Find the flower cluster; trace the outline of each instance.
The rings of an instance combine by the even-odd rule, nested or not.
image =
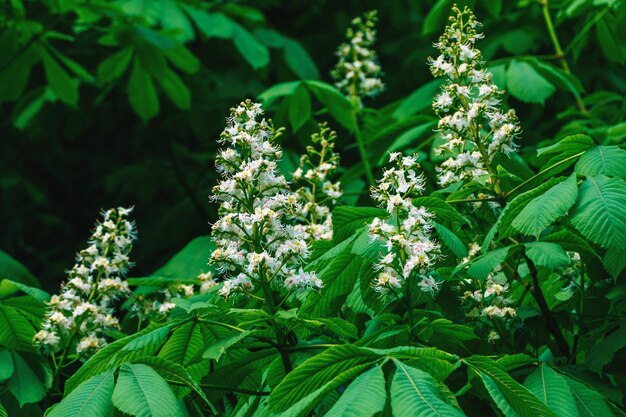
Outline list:
[[[431,226],[429,222],[433,215],[424,208],[415,206],[413,199],[420,195],[424,188],[423,176],[417,172],[418,167],[417,156],[403,156],[399,153],[391,153],[390,160],[395,166],[384,171],[383,176],[378,185],[372,189],[372,196],[379,205],[387,210],[389,217],[386,221],[377,217],[371,222],[369,232],[372,239],[380,241],[385,249],[385,253],[375,266],[379,272],[374,284],[376,290],[382,293],[392,292],[401,287],[406,280],[420,278],[418,285],[421,290],[432,295],[438,291],[441,283],[429,275],[431,269],[440,252],[440,246],[432,240],[430,234]]]
[[[174,281],[157,292],[152,294],[135,294],[133,297],[133,302],[130,308],[131,312],[138,318],[140,322],[155,321],[161,321],[166,319],[170,311],[176,306],[172,300],[183,298],[188,298],[200,294],[204,294],[217,285],[212,273],[208,272],[197,275],[197,282],[191,282],[183,283]]]
[[[311,136],[312,142],[319,147],[308,146],[306,154],[302,155],[299,166],[293,174],[292,178],[294,190],[298,204],[294,206],[295,210],[292,216],[300,223],[294,227],[301,232],[309,243],[319,240],[331,240],[333,235],[331,208],[329,204],[335,205],[343,193],[339,182],[332,182],[331,179],[339,164],[339,157],[334,151],[336,133],[325,124],[320,124],[319,131]]]
[[[119,328],[118,320],[114,316],[114,305],[117,300],[129,294],[128,283],[122,279],[131,265],[128,256],[136,236],[134,224],[126,218],[133,209],[117,208],[104,212],[102,221],[97,223],[88,247],[78,253],[76,263],[68,273],[68,280],[62,285],[60,294],[52,296],[49,302],[49,308],[40,331],[34,336],[34,343],[46,351],[53,353],[64,351],[71,354],[75,352],[80,357],[86,357],[105,345],[107,333]]]
[[[270,121],[262,118],[263,112],[260,105],[247,100],[231,110],[227,125],[220,138],[220,143],[227,146],[217,154],[216,165],[223,179],[213,189],[213,199],[220,202],[220,217],[212,227],[212,234],[217,244],[210,261],[228,276],[220,290],[221,296],[228,297],[234,293],[247,293],[259,285],[265,288],[280,285],[289,290],[308,288],[320,288],[323,284],[314,274],[299,270],[303,259],[309,255],[309,246],[302,231],[289,222],[289,217],[298,204],[296,195],[289,191],[287,181],[278,170],[277,161],[282,155],[281,148],[274,143],[280,131],[275,130]]]
[[[503,93],[492,81],[493,75],[484,69],[484,63],[480,50],[475,48],[475,42],[484,36],[476,30],[481,26],[467,7],[462,11],[455,6],[450,21],[439,41],[435,46],[441,54],[435,59],[428,59],[432,74],[436,77],[443,76],[447,78],[440,93],[433,102],[433,108],[439,117],[438,130],[444,142],[435,152],[446,159],[437,169],[439,182],[443,187],[454,183],[474,181],[486,185],[493,190],[497,190],[493,165],[494,160],[499,154],[508,155],[516,150],[514,140],[521,132],[514,110],[501,111],[501,97]]]
[[[337,51],[339,60],[332,72],[331,75],[336,82],[335,86],[360,105],[362,97],[369,97],[377,95],[385,88],[381,78],[382,72],[378,60],[376,52],[373,48],[376,38],[377,11],[373,10],[366,13],[363,18],[357,17],[352,20],[352,26],[346,30],[347,42],[341,44]]]

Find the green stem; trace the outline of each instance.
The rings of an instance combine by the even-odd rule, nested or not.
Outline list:
[[[368,182],[370,186],[375,186],[376,182],[374,177],[372,168],[362,134],[362,133],[358,124],[358,115],[356,111],[354,111],[355,124],[355,128],[354,132],[357,144],[358,149],[363,163],[365,172]]]
[[[534,175],[509,191],[505,196],[507,198],[514,193],[526,185],[545,173],[554,168],[568,161],[579,157],[587,151],[583,151],[576,154],[570,156],[562,160],[557,162],[542,170],[538,173]]]
[[[549,0],[539,0],[541,5],[546,26],[557,57],[563,69],[567,74],[571,74],[571,70],[567,61],[565,58],[565,54],[562,48],[559,40],[550,14],[549,5]],[[586,113],[587,110],[580,96],[577,94],[575,95],[577,106],[581,112]]]

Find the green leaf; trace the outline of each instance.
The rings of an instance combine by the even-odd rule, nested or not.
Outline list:
[[[565,215],[570,208],[575,204],[578,194],[578,189],[575,175],[573,174],[567,180],[555,185],[542,194],[532,199],[512,221],[512,226],[523,234],[538,236],[547,227],[560,217]]]
[[[176,73],[171,70],[166,68],[162,77],[157,78],[161,86],[172,102],[179,108],[183,110],[189,110],[191,103],[191,95],[189,89]]]
[[[455,255],[458,258],[463,258],[467,256],[468,252],[466,247],[456,234],[449,229],[439,223],[433,222],[433,224],[440,238],[446,245]]]
[[[6,383],[8,389],[18,401],[21,408],[24,404],[35,403],[45,398],[46,390],[42,382],[34,371],[19,353],[11,351],[14,367],[14,372],[12,376]]]
[[[296,90],[294,94],[289,97],[289,120],[294,132],[298,131],[311,117],[311,97],[306,88],[301,84]]]
[[[616,146],[596,146],[583,154],[578,161],[575,167],[576,173],[583,176],[594,176],[603,175],[611,177],[619,177],[626,180],[626,151]]]
[[[13,361],[11,351],[0,347],[0,382],[9,379],[13,375],[15,367]]]
[[[485,374],[481,374],[480,376],[483,383],[489,394],[494,401],[498,407],[506,417],[519,417],[517,413],[513,409],[494,380]]]
[[[220,357],[225,354],[227,349],[242,340],[250,334],[249,330],[244,332],[241,332],[230,334],[226,337],[218,340],[214,343],[206,348],[202,356],[203,358],[207,358],[219,361]]]
[[[509,92],[515,97],[524,102],[531,103],[536,103],[543,104],[547,98],[551,96],[556,90],[553,84],[536,71],[531,65],[525,62],[517,60],[513,60],[510,65],[507,72],[507,77]]]
[[[508,255],[509,247],[502,247],[504,248],[499,248],[473,259],[467,273],[472,277],[480,279],[486,278],[497,266],[504,262]]]
[[[383,218],[387,218],[388,214],[386,210],[370,207],[360,207],[338,206],[332,211],[333,231],[333,242],[338,243],[353,235],[356,231],[370,223],[375,217]]]
[[[107,417],[111,415],[113,411],[113,405],[111,399],[114,388],[114,377],[113,372],[108,372],[91,378],[81,384],[49,412],[45,417],[80,417],[84,416],[95,417]]]
[[[309,80],[303,82],[316,97],[328,110],[333,117],[344,127],[352,132],[356,130],[357,128],[356,118],[353,109],[352,102],[337,89],[332,85],[319,81]]]
[[[556,178],[551,178],[537,187],[521,194],[517,196],[506,205],[498,220],[498,234],[501,238],[514,235],[516,233],[516,229],[512,225],[513,222],[530,202],[537,197],[541,196],[547,191],[564,180],[564,177],[560,177]]]
[[[626,249],[626,216],[624,216],[624,208],[626,204],[626,182],[619,178],[611,178],[601,175],[595,177],[589,177],[580,185],[578,199],[570,215],[570,220],[573,226],[584,236],[590,240],[606,248],[614,247],[618,249]]]
[[[41,48],[40,47],[39,51],[44,67],[46,78],[51,89],[60,100],[71,106],[76,106],[78,99],[78,88],[77,84],[69,75],[48,52]]]
[[[324,416],[327,417],[370,417],[384,409],[386,400],[386,394],[385,379],[381,366],[375,366],[370,370],[362,374],[353,381],[335,404]]]
[[[123,364],[120,368],[117,382],[112,396],[113,404],[121,411],[135,417],[167,417],[185,415],[178,400],[165,380],[151,367],[141,364]]]
[[[422,34],[424,35],[441,32],[445,26],[447,19],[450,14],[450,10],[453,4],[451,0],[438,0],[425,17],[423,25]]]
[[[461,417],[465,415],[462,411],[450,404],[444,401],[439,391],[437,381],[427,373],[423,371],[409,366],[395,359],[396,368],[396,372],[391,383],[390,391],[391,393],[391,406],[394,417]]]
[[[549,407],[555,414],[573,417],[579,416],[575,400],[564,377],[545,364],[541,364],[534,372],[529,375],[525,381],[524,386],[530,390],[535,396]]]
[[[310,80],[315,80],[320,78],[320,74],[316,64],[308,53],[298,41],[285,38],[283,46],[285,60],[287,64],[301,79]]]
[[[609,334],[601,341],[592,347],[587,357],[589,369],[601,375],[603,367],[613,360],[615,353],[626,346],[626,325],[621,325],[614,331]]]
[[[505,398],[512,409],[517,413],[519,417],[557,417],[545,404],[540,401],[527,389],[514,380],[513,378],[489,358],[477,356],[473,356],[463,361],[481,377],[487,376],[496,384],[499,390]]]
[[[568,265],[571,261],[564,249],[559,244],[546,242],[531,242],[525,244],[526,250],[526,255],[536,264],[556,271]]]
[[[611,417],[615,415],[610,409],[605,399],[601,394],[582,383],[577,381],[572,378],[565,376],[566,381],[576,401],[580,417]]]
[[[184,72],[190,74],[196,73],[200,68],[200,62],[197,57],[186,48],[182,45],[177,45],[176,47],[172,48],[163,49],[162,53],[163,52],[172,65]]]
[[[0,283],[0,299],[4,298],[17,292],[22,292],[28,295],[38,301],[42,303],[46,302],[50,299],[50,295],[46,292],[38,288],[28,286],[19,282],[14,281],[7,279],[3,279]]]
[[[595,143],[592,138],[587,135],[581,134],[575,134],[564,138],[555,144],[547,147],[541,148],[537,150],[537,155],[541,157],[547,157],[546,166],[550,166],[572,157],[572,163],[575,156],[581,154],[594,147]],[[569,165],[564,165],[564,169]],[[553,175],[557,173],[554,171]]]
[[[128,84],[128,92],[130,104],[135,112],[146,122],[158,114],[159,110],[159,100],[151,77],[142,66],[138,59],[135,58],[130,78]]]
[[[624,252],[616,248],[611,248],[606,251],[605,255],[602,260],[604,267],[611,275],[615,279],[617,279],[626,266],[626,257],[622,255]]]
[[[329,390],[340,385],[355,375],[378,359],[378,355],[368,350],[345,344],[331,348],[305,361],[288,374],[272,392],[269,399],[270,409],[274,411],[284,411],[301,399],[331,382]]]
[[[191,376],[187,370],[182,365],[160,357],[148,356],[146,357],[141,357],[133,360],[134,365],[135,364],[139,363],[147,365],[159,373],[166,381],[178,383],[179,384],[190,388],[202,398],[213,411],[216,415],[217,412],[212,404],[208,399],[206,395],[199,385]]]
[[[418,197],[412,201],[417,207],[421,206],[426,208],[430,212],[434,214],[437,221],[452,224],[456,224],[469,223],[469,221],[463,216],[451,205],[440,198],[432,197]]]
[[[4,251],[0,250],[0,278],[5,278],[25,284],[31,287],[39,287],[39,281],[35,277],[24,265]]]
[[[394,112],[393,117],[398,120],[403,119],[423,110],[430,107],[433,98],[438,91],[443,81],[437,79],[429,82],[421,86],[407,97],[403,99],[400,104]]]
[[[36,330],[31,322],[15,307],[0,303],[0,345],[13,349],[26,351],[33,350],[32,340],[36,332]]]
[[[194,322],[190,322],[183,325],[174,331],[159,352],[159,356],[170,361],[186,366],[200,359],[205,349],[203,337],[199,323]]]

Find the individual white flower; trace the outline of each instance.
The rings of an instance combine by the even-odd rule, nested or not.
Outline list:
[[[314,241],[325,240],[331,240],[333,235],[331,209],[342,195],[343,191],[339,182],[331,182],[328,178],[334,176],[339,163],[339,157],[334,151],[336,135],[325,123],[319,125],[319,131],[310,136],[314,146],[308,146],[306,154],[302,155],[299,166],[293,174],[293,189],[294,200],[288,203],[292,210],[290,214],[298,224],[294,227],[302,234],[310,246]]]
[[[213,189],[212,199],[220,203],[219,213],[221,217],[212,225],[212,235],[216,243],[216,248],[212,254],[210,262],[226,275],[224,282],[219,294],[225,297],[252,291],[257,285],[289,288],[291,283],[287,279],[294,276],[309,252],[309,247],[304,233],[292,224],[290,217],[299,203],[288,187],[286,179],[278,171],[277,161],[282,155],[282,151],[275,141],[280,132],[275,130],[270,121],[262,118],[263,112],[260,105],[247,100],[231,110],[226,127],[220,136],[220,143],[232,151],[221,151],[216,158],[216,165],[223,179]],[[224,188],[223,183],[229,184]]]
[[[60,294],[52,296],[48,304],[48,311],[42,324],[42,330],[35,335],[34,343],[45,351],[54,353],[64,350],[74,353],[85,359],[107,343],[105,336],[110,331],[119,329],[119,322],[114,316],[114,302],[129,295],[128,284],[122,279],[131,265],[128,256],[132,248],[132,244],[136,237],[135,225],[127,219],[133,208],[117,208],[102,212],[103,220],[97,223],[87,248],[78,253],[76,263],[72,269],[68,271],[68,280],[62,285]]]
[[[382,293],[392,292],[403,285],[407,279],[420,279],[418,287],[433,296],[439,289],[440,282],[428,275],[435,261],[440,255],[439,245],[432,240],[430,235],[432,214],[423,207],[415,206],[413,202],[424,190],[424,178],[418,171],[417,155],[401,157],[396,152],[389,157],[393,168],[386,169],[377,186],[372,188],[372,198],[389,212],[389,219],[374,218],[370,224],[369,232],[372,239],[380,242],[385,249],[375,267],[379,272],[374,282],[375,290]]]
[[[378,58],[373,46],[376,40],[376,34],[377,10],[367,12],[363,17],[357,17],[352,20],[351,25],[346,32],[346,42],[341,44],[336,53],[340,59],[331,73],[337,87],[358,104],[362,106],[362,98],[374,96],[378,94],[385,88],[381,78],[382,70],[378,62]]]
[[[441,54],[435,59],[429,58],[430,70],[436,78],[442,76],[447,78],[440,93],[433,102],[433,108],[440,118],[437,129],[440,135],[446,141],[434,153],[446,159],[437,168],[439,184],[445,187],[457,182],[478,182],[497,193],[498,187],[493,164],[497,155],[508,155],[516,150],[515,139],[520,135],[521,130],[514,110],[503,111],[501,101],[502,91],[492,82],[492,74],[485,70],[481,52],[475,46],[476,41],[484,36],[476,31],[481,26],[467,7],[462,11],[455,6],[450,21],[443,34],[435,45]]]

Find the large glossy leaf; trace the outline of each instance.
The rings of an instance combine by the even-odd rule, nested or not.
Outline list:
[[[575,399],[578,409],[580,417],[611,417],[615,415],[608,406],[605,398],[601,394],[582,383],[569,377],[565,376],[566,381]]]
[[[463,412],[449,403],[445,402],[440,393],[435,379],[425,372],[419,369],[411,367],[401,362],[396,360],[396,371],[392,381],[390,390],[391,394],[391,405],[394,417],[460,417],[465,416]]]
[[[523,234],[537,236],[558,218],[565,215],[570,208],[575,204],[578,194],[578,189],[575,175],[571,175],[567,180],[555,185],[539,196],[532,199],[512,221],[512,226]]]
[[[365,226],[375,218],[375,217],[384,218],[388,217],[388,213],[382,209],[371,207],[355,207],[339,206],[333,210],[332,214],[333,228],[333,238],[334,242],[340,242],[353,235],[355,231]]]
[[[555,92],[555,86],[540,74],[529,64],[522,61],[514,60],[510,65],[507,72],[507,79],[509,91],[513,96],[524,102],[543,104],[547,98]]]
[[[125,364],[120,367],[118,379],[112,396],[113,404],[121,411],[135,417],[168,417],[184,415],[183,409],[168,383],[152,368],[143,364]]]
[[[521,417],[556,417],[556,414],[551,411],[545,404],[540,401],[527,389],[516,381],[506,372],[494,362],[490,359],[485,357],[474,356],[464,361],[469,367],[480,375],[485,375],[492,379],[512,409]]]
[[[43,399],[46,393],[46,389],[36,373],[22,356],[16,352],[11,352],[14,366],[14,371],[12,377],[5,383],[9,390],[18,401],[20,406],[31,403],[35,403]]]
[[[571,417],[578,417],[578,412],[575,400],[564,377],[545,364],[541,364],[535,371],[528,376],[524,384],[531,392],[551,409],[556,414]]]
[[[553,270],[558,270],[568,265],[571,261],[564,249],[559,244],[546,242],[533,242],[525,244],[527,256],[536,264]]]
[[[550,146],[538,149],[537,152],[538,156],[547,157],[546,167],[552,166],[562,161],[568,160],[575,161],[577,157],[576,155],[580,156],[589,149],[595,146],[595,143],[590,136],[582,134],[575,134],[564,138],[555,144]],[[570,165],[564,163],[563,166],[566,167]],[[556,174],[553,170],[553,175]]]
[[[353,381],[335,404],[325,415],[325,417],[370,417],[384,409],[386,398],[386,391],[384,374],[380,366],[375,366],[370,370],[362,374]]]
[[[360,348],[350,345],[341,345],[330,349],[305,361],[286,376],[283,380],[272,392],[270,399],[270,408],[275,411],[284,411],[304,397],[332,381],[336,387],[355,375],[350,370],[359,369],[364,365],[368,366],[380,357],[369,350]]]
[[[16,308],[12,306],[0,303],[0,345],[19,350],[33,350],[32,340],[35,334],[36,330],[31,322]]]
[[[579,159],[575,167],[575,171],[580,175],[593,177],[599,175],[603,175],[611,177],[620,177],[626,181],[626,151],[617,146],[597,146],[586,151]]]
[[[109,372],[93,377],[81,384],[58,404],[52,410],[46,417],[81,417],[85,416],[96,417],[106,417],[110,416],[113,410],[113,404],[111,400],[114,388],[114,379],[113,372]]]
[[[603,175],[589,177],[580,185],[578,200],[571,212],[571,222],[580,233],[592,241],[606,248],[613,247],[620,249],[626,248],[626,217],[623,212],[626,205],[626,182],[620,178],[610,178]]]

